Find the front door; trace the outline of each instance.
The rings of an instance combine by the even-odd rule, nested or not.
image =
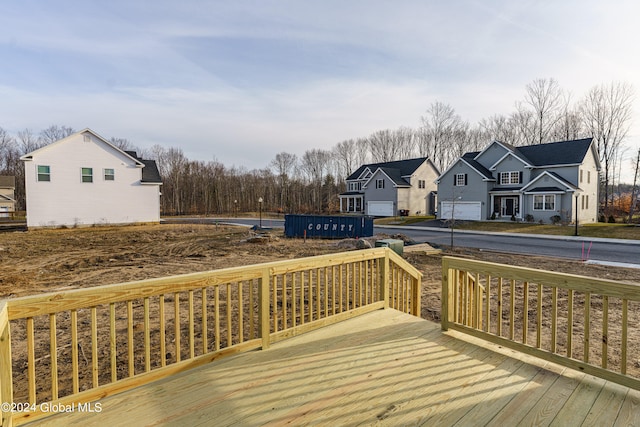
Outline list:
[[[511,198],[507,198],[509,199],[505,199],[505,208],[504,215],[509,216],[513,215],[514,213],[514,200]]]
[[[501,200],[501,216],[509,216],[509,217],[513,215],[517,216],[519,212],[518,205],[518,197],[502,197]]]

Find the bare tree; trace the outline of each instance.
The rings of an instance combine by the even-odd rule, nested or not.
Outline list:
[[[321,191],[323,180],[331,155],[328,151],[318,149],[306,150],[301,161],[301,167],[314,188],[314,194],[312,202],[318,212],[322,211],[322,200]]]
[[[571,93],[565,92],[562,96],[560,112],[559,118],[550,133],[551,139],[555,141],[567,140],[575,140],[587,136],[579,113],[571,104]]]
[[[295,169],[298,160],[296,155],[286,152],[282,152],[277,154],[270,164],[271,168],[275,171],[280,189],[279,194],[279,205],[281,210],[291,210],[291,206],[289,197],[290,191],[290,176]]]
[[[397,159],[397,147],[394,141],[393,136],[391,131],[387,129],[378,131],[369,136],[368,141],[369,151],[374,163],[388,162]]]
[[[427,156],[437,165],[440,170],[443,170],[445,165],[449,162],[448,149],[452,144],[456,131],[461,125],[462,121],[451,106],[438,101],[435,101],[428,109],[426,115],[422,116],[422,123],[430,139],[430,143],[427,146]]]
[[[339,165],[344,177],[348,176],[360,166],[358,163],[356,141],[351,139],[337,143],[333,148],[333,154],[336,161]]]
[[[627,135],[631,123],[632,115],[633,87],[627,83],[612,83],[608,85],[603,84],[592,88],[581,102],[580,111],[582,119],[588,133],[593,137],[596,142],[601,162],[604,168],[603,178],[604,190],[604,208],[608,209],[610,186],[613,177],[615,158],[623,141]]]
[[[136,147],[133,146],[133,145],[128,139],[124,138],[118,138],[112,137],[109,141],[110,143],[121,150],[126,151],[136,151]]]
[[[541,144],[549,141],[551,131],[560,117],[560,112],[562,104],[562,92],[556,80],[551,79],[537,79],[526,86],[525,102],[532,107],[535,119],[534,136],[533,143]]]
[[[74,131],[71,127],[52,125],[45,129],[40,132],[40,139],[44,146],[54,142],[64,138],[74,133]]]
[[[42,147],[42,146],[46,145],[45,143],[36,137],[30,129],[27,128],[18,132],[17,137],[21,154],[23,155],[30,152]]]

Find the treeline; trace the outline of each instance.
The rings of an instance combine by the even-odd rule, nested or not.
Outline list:
[[[605,212],[618,196],[615,190],[619,184],[621,171],[638,165],[623,162],[624,144],[631,124],[632,114],[633,88],[624,82],[598,85],[576,100],[553,79],[537,79],[526,86],[523,99],[515,102],[513,112],[507,115],[492,115],[473,124],[459,116],[453,107],[440,101],[433,102],[421,118],[421,126],[417,128],[404,127],[376,131],[368,136],[340,141],[328,149],[316,148],[307,150],[301,155],[285,152],[277,153],[265,169],[251,170],[241,167],[224,165],[219,162],[187,159],[180,148],[155,146],[141,150],[126,139],[110,138],[112,143],[122,149],[138,151],[143,157],[156,160],[163,179],[161,209],[163,214],[228,214],[259,211],[309,213],[330,213],[339,210],[338,194],[345,190],[345,178],[362,164],[428,156],[440,170],[444,171],[450,163],[465,152],[482,150],[490,141],[497,140],[517,146],[591,137],[595,138],[602,165],[602,205]],[[0,127],[0,174],[14,175],[21,188],[15,189],[20,207],[24,207],[23,170],[19,157],[25,153],[73,133],[71,128],[53,125],[37,134],[27,129],[12,136]]]

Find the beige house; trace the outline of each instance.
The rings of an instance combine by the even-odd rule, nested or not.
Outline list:
[[[15,198],[15,176],[0,176],[0,218],[5,217],[9,217],[13,211],[15,213],[15,207],[16,203]]]
[[[346,179],[347,191],[339,195],[340,201],[340,212],[345,213],[354,213],[382,217],[387,216],[406,215],[433,214],[436,207],[436,186],[435,181],[439,175],[439,171],[427,157],[404,160],[362,165]]]

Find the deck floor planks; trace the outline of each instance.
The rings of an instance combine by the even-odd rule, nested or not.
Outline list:
[[[604,418],[611,424],[615,418],[598,417],[594,410],[615,414],[620,425],[638,425],[640,418],[640,392],[606,382],[600,389],[584,383],[584,374],[489,344],[455,332],[442,333],[438,325],[392,310],[380,310],[274,344],[269,350],[240,354],[101,400],[103,412],[98,414],[71,413],[54,416],[32,424],[57,426],[148,425],[346,425],[435,425],[441,422],[480,425],[548,425],[566,413],[571,421],[584,420],[586,425],[596,425]],[[590,403],[580,404],[582,392]],[[577,413],[572,417],[569,409]]]
[[[581,424],[589,413],[594,404],[606,383],[606,380],[589,375],[585,375],[583,379],[562,408],[553,420],[550,426],[561,427],[569,425],[578,421],[579,414],[585,414],[580,423]]]
[[[614,383],[607,383],[602,389],[585,420],[583,424],[584,427],[598,427],[603,425],[612,424],[612,420],[616,420],[628,391],[627,387]]]

